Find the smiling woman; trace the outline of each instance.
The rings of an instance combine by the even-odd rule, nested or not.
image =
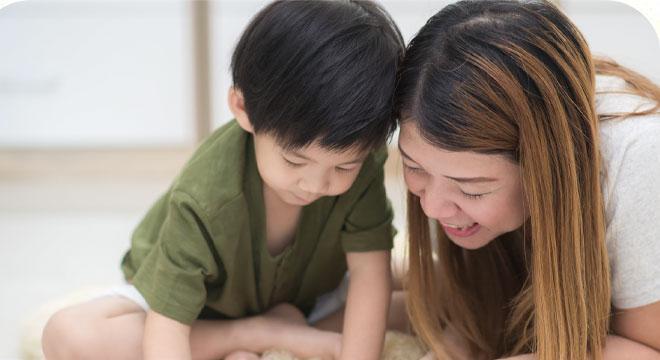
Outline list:
[[[583,37],[567,17],[547,1],[478,0],[453,3],[432,17],[408,45],[397,91],[401,129],[399,141],[409,193],[408,210],[410,245],[408,311],[415,329],[438,358],[494,358],[518,356],[542,359],[657,358],[660,340],[660,273],[656,263],[660,256],[659,208],[660,146],[659,88],[649,80],[610,61],[594,60]],[[429,218],[440,224],[436,247],[432,246]]]
[[[446,151],[431,144],[423,139],[415,125],[411,123],[404,123],[400,129],[399,148],[403,157],[404,177],[410,193],[419,198],[419,203],[427,216],[437,220],[453,242],[463,248],[474,249],[483,247],[498,236],[520,228],[526,216],[523,204],[520,169],[516,163],[505,156],[463,152]]]

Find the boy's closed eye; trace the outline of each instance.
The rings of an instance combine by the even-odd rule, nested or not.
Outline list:
[[[303,162],[294,161],[284,156],[283,157],[283,158],[287,164],[288,165],[292,167],[297,168],[305,165],[305,163]]]
[[[288,152],[283,150],[280,154],[287,166],[294,168],[300,168],[312,163],[319,163],[319,161],[309,157],[305,154],[294,151]],[[344,161],[335,165],[333,170],[339,173],[352,173],[360,169],[368,154],[361,154],[359,157]]]
[[[339,166],[335,167],[335,170],[339,172],[348,173],[355,171],[360,168],[361,164],[356,164],[358,165],[344,166]]]

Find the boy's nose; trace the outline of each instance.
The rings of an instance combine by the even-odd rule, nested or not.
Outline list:
[[[324,194],[328,191],[329,185],[329,181],[325,177],[321,177],[317,179],[308,179],[301,182],[300,186],[301,190],[311,194],[320,195]]]

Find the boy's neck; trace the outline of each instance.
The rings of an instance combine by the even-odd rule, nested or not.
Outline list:
[[[271,256],[278,255],[288,247],[294,240],[302,208],[302,206],[289,204],[282,200],[274,190],[264,184],[263,189],[263,195],[266,220],[266,242],[267,248]]]

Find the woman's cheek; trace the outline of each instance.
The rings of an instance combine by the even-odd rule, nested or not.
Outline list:
[[[464,209],[471,219],[485,226],[490,229],[503,229],[509,226],[511,214],[509,209],[487,201],[484,201],[479,204],[471,204],[469,208]]]
[[[423,189],[423,185],[419,179],[416,179],[414,175],[411,175],[408,174],[404,175],[404,180],[409,191],[415,195],[419,197]]]

